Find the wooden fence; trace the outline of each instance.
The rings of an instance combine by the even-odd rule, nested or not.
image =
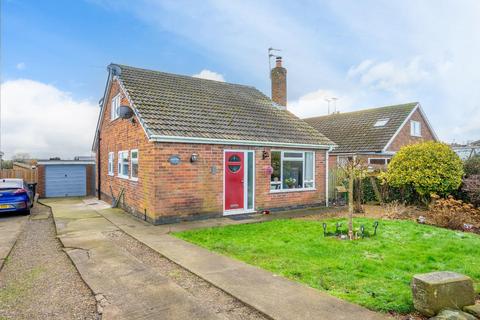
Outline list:
[[[35,166],[28,165],[21,163],[14,163],[12,169],[4,169],[0,170],[0,178],[19,178],[24,180],[25,182],[30,183],[37,183],[38,181],[38,177],[37,170]]]

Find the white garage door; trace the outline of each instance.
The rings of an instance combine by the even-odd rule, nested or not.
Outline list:
[[[45,168],[45,193],[46,197],[58,197],[81,196],[86,196],[86,165],[47,165]]]

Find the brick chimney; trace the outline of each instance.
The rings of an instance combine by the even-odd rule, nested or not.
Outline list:
[[[286,77],[287,71],[282,65],[282,58],[278,56],[276,59],[276,66],[271,71],[271,88],[272,92],[271,96],[273,102],[282,107],[286,108],[287,102],[287,98]]]

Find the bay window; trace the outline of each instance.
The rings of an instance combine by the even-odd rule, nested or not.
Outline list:
[[[271,151],[271,165],[273,169],[271,176],[270,190],[275,191],[295,189],[297,190],[306,189],[312,189],[315,187],[314,182],[314,152],[310,151],[303,152],[293,151]]]
[[[128,178],[129,176],[129,158],[128,160],[129,152],[127,151],[122,151],[118,152],[118,176],[124,178]]]

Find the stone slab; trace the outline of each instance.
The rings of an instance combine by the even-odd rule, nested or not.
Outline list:
[[[464,307],[464,311],[473,315],[480,319],[480,303],[477,304]]]
[[[478,319],[470,314],[463,312],[459,310],[447,309],[441,311],[438,315],[429,319],[430,320],[476,320]]]
[[[426,316],[433,316],[442,310],[448,308],[461,309],[465,306],[475,304],[475,293],[472,279],[467,276],[453,272],[447,271],[442,271],[416,275],[412,279],[412,287],[414,307],[421,313]]]

